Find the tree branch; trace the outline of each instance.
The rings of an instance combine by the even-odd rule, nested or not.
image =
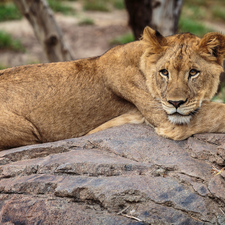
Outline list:
[[[22,13],[28,20],[32,26],[35,34],[37,38],[41,44],[46,54],[48,59],[51,62],[66,61],[74,59],[72,55],[64,41],[62,33],[54,18],[53,12],[52,11],[45,0],[14,0],[15,4]]]

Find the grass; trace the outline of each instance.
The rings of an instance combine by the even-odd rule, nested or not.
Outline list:
[[[13,3],[9,2],[10,3],[0,3],[0,22],[4,21],[13,20],[17,20],[22,18],[22,15],[15,5]],[[59,12],[65,15],[73,15],[75,12],[75,10],[71,7],[64,4],[64,1],[52,0],[48,0],[49,5],[54,12]],[[69,1],[76,1],[74,0],[66,0]]]
[[[185,0],[183,6],[178,26],[179,27],[179,31],[177,32],[189,32],[194,34],[200,37],[202,37],[205,33],[213,31],[214,30],[209,28],[204,25],[205,21],[215,21],[215,17],[213,14],[213,9],[218,3],[218,7],[220,4],[221,10],[225,11],[225,0],[214,0],[213,2],[210,0]]]
[[[0,64],[0,70],[2,70],[7,68],[9,67],[3,66],[5,65]]]
[[[122,0],[112,0],[112,3],[115,8],[118,9],[122,10],[125,9],[124,1]]]
[[[119,44],[125,44],[131,42],[135,40],[133,34],[129,32],[130,33],[127,33],[121,36],[117,37],[114,39],[110,41],[110,44],[114,45]]]
[[[224,8],[220,8],[219,6],[214,6],[212,10],[212,13],[214,17],[215,18],[225,21],[225,17]]]
[[[182,15],[180,16],[187,17],[190,19],[196,20],[200,20],[205,19],[206,15],[207,15],[207,11],[203,7],[199,7],[195,5],[187,6],[185,5],[183,6]]]
[[[25,48],[19,40],[15,40],[11,37],[12,36],[4,31],[0,31],[0,49],[4,49],[8,50],[17,51],[25,52]]]
[[[102,11],[106,12],[110,11],[108,6],[105,0],[83,0],[83,8],[84,10],[97,11]]]
[[[199,20],[199,19],[203,21],[205,20],[214,21],[218,20],[225,21],[225,0],[185,0],[183,5],[182,14],[183,15],[190,17],[188,18]]]
[[[17,20],[22,18],[22,15],[13,3],[9,3],[5,4],[0,3],[0,22],[10,20]]]
[[[94,20],[90,18],[85,18],[83,19],[77,24],[82,25],[94,25]]]
[[[225,0],[185,0],[184,3],[184,5],[193,6],[193,5],[203,7],[207,7],[208,9],[209,12],[210,10],[210,8],[208,8],[216,5],[225,6]]]
[[[221,87],[218,94],[213,97],[212,101],[215,102],[225,103],[225,84],[223,83],[221,83]]]
[[[189,5],[204,6],[208,3],[207,2],[206,0],[185,0],[185,3]]]
[[[181,17],[179,21],[179,32],[189,32],[194,34],[200,37],[202,37],[205,33],[213,31],[213,30],[208,28],[201,23],[191,19],[183,17]]]
[[[124,1],[122,0],[111,0],[107,1],[103,0],[82,0],[83,2],[83,6],[84,10],[96,11],[100,11],[107,12],[113,7],[120,10],[125,9]]]
[[[61,1],[53,0],[48,0],[49,5],[54,12],[59,12],[65,15],[71,15],[75,14],[75,10],[71,7],[66,5]]]

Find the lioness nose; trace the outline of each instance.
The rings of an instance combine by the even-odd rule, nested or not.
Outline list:
[[[168,102],[173,105],[176,109],[181,105],[185,103],[186,101],[181,100],[179,101],[173,101],[169,100]]]

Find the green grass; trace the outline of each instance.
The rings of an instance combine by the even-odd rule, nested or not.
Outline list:
[[[224,13],[225,11],[225,0],[185,0],[183,5],[182,12],[181,14],[186,16],[192,19],[200,20],[204,21],[205,20],[214,21],[219,19],[224,21],[225,19]]]
[[[125,9],[125,5],[123,0],[113,0],[112,2],[113,6],[117,9],[121,9],[119,10]]]
[[[182,16],[188,17],[190,19],[196,20],[200,20],[205,19],[207,12],[204,7],[199,7],[195,5],[190,5],[192,6],[184,6],[182,12]]]
[[[77,24],[82,25],[94,25],[94,20],[90,18],[85,18],[83,19]]]
[[[83,8],[84,10],[97,11],[102,11],[106,12],[110,11],[108,6],[105,0],[83,0]]]
[[[184,5],[193,6],[193,5],[203,7],[208,7],[208,11],[210,11],[211,8],[210,7],[218,5],[223,6],[225,6],[225,0],[185,0],[184,3]]]
[[[5,65],[0,64],[0,70],[2,70],[7,68],[9,67],[3,66]]]
[[[110,44],[114,45],[117,44],[125,44],[131,42],[135,40],[133,34],[129,32],[130,33],[127,33],[121,36],[117,37],[114,39],[110,41]]]
[[[61,1],[55,0],[48,0],[49,5],[54,12],[59,12],[65,15],[71,15],[75,14],[75,10],[71,7],[66,5]]]
[[[213,30],[208,28],[201,23],[191,19],[183,17],[181,17],[179,21],[179,32],[189,32],[194,34],[200,37],[202,37],[205,33],[213,31]]]
[[[204,25],[204,21],[205,21],[211,17],[210,13],[208,13],[209,9],[208,7],[209,1],[205,0],[204,1],[200,0],[186,0],[184,3],[179,21],[178,28],[179,26],[179,32],[189,32],[194,34],[200,37],[202,37],[205,33],[213,31],[213,30],[208,28]]]
[[[3,31],[0,31],[0,49],[4,49],[8,50],[17,51],[25,52],[25,48],[19,40],[14,40],[11,36],[11,35]]]
[[[185,0],[184,4],[185,2],[185,4],[193,6],[193,5],[198,6],[206,6],[207,4],[207,0]]]
[[[225,103],[225,84],[223,83],[221,83],[220,86],[220,90],[219,91],[212,99],[213,102],[218,102]]]
[[[95,11],[99,11],[108,12],[113,7],[120,10],[125,9],[124,0],[107,0],[109,1],[101,0],[82,0],[83,4],[84,11],[85,10]]]
[[[1,2],[0,7],[0,22],[10,20],[17,20],[22,18],[22,15],[13,3],[2,4]]]
[[[224,8],[220,8],[219,6],[214,6],[212,10],[212,15],[213,13],[214,18],[220,19],[224,21],[225,21],[225,13]]]

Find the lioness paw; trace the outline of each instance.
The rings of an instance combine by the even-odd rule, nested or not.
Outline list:
[[[192,135],[190,134],[188,134],[186,128],[185,130],[185,126],[180,126],[172,125],[174,126],[162,127],[157,127],[155,128],[155,132],[159,135],[166,138],[174,140],[182,140],[186,139]]]

